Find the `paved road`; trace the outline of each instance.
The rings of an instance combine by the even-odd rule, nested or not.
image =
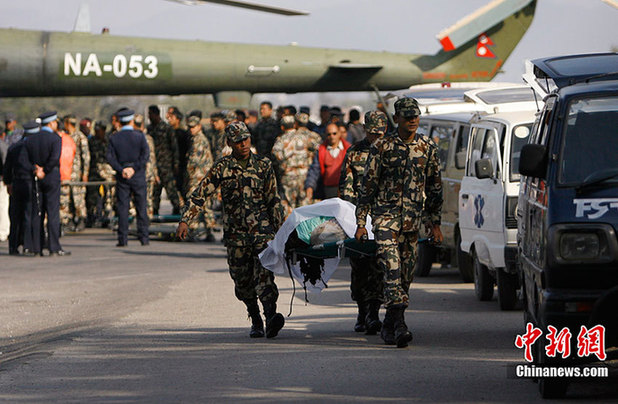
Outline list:
[[[63,237],[63,246],[74,253],[69,257],[9,257],[6,242],[0,246],[0,402],[98,402],[102,401],[139,402],[274,402],[379,402],[446,401],[539,402],[536,383],[507,377],[507,364],[522,363],[522,352],[513,347],[514,336],[523,332],[522,312],[499,312],[497,302],[478,302],[474,297],[472,284],[462,284],[455,269],[433,269],[431,276],[413,283],[411,310],[407,311],[407,322],[415,334],[412,346],[402,349],[382,345],[380,338],[352,332],[356,309],[349,297],[349,266],[342,264],[325,292],[309,295],[310,303],[305,305],[303,292],[297,288],[292,314],[277,339],[248,339],[249,323],[243,305],[234,298],[232,282],[227,271],[225,249],[221,244],[154,242],[144,248],[134,241],[125,249],[115,248],[114,234],[104,230],[89,230],[83,234]],[[605,382],[591,381],[574,383],[568,394],[577,401],[590,398],[593,402],[615,401],[618,396],[618,384],[614,378]],[[283,277],[277,279],[280,290],[280,311],[287,314],[292,294],[291,279]]]

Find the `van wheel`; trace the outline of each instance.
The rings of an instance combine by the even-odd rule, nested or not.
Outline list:
[[[565,397],[568,387],[569,379],[563,378],[547,378],[541,377],[537,379],[539,391],[542,398],[547,399],[553,399]],[[546,365],[550,363],[548,358],[545,353],[545,349],[543,344],[534,344],[537,345],[534,361],[537,365]],[[557,362],[553,362],[554,366]]]
[[[522,279],[522,300],[523,312],[524,324],[527,324],[529,322],[533,322],[533,317],[529,310],[530,310],[529,305],[527,291],[526,293],[525,275]]]
[[[424,277],[428,276],[430,272],[437,253],[437,247],[426,242],[418,243],[418,254],[415,272],[416,275],[420,277]]]
[[[498,294],[498,299],[501,310],[513,310],[517,303],[518,278],[517,274],[507,273],[503,268],[498,268],[496,271]]]
[[[568,380],[563,378],[539,378],[538,382],[539,390],[542,398],[547,399],[564,398],[566,394],[568,387]]]
[[[457,263],[460,274],[463,282],[469,283],[474,281],[474,272],[473,268],[472,259],[470,255],[464,252],[461,248],[461,235],[457,231],[455,241],[456,245],[457,259]]]
[[[490,274],[488,269],[485,265],[481,264],[474,252],[473,259],[474,276],[475,292],[478,300],[483,301],[488,301],[492,299],[494,291],[494,283],[493,279]]]

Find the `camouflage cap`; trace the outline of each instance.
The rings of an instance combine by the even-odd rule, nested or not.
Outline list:
[[[239,142],[245,139],[250,137],[251,135],[245,123],[241,122],[233,122],[225,128],[225,132],[228,139],[233,142]]]
[[[420,116],[421,112],[419,107],[417,101],[413,98],[404,97],[397,100],[394,105],[395,109],[395,113],[402,117],[413,117]]]
[[[308,124],[309,120],[309,115],[306,113],[302,112],[295,114],[295,120],[300,124],[304,126],[305,126]]]
[[[144,122],[144,116],[141,114],[135,114],[134,121],[134,122],[137,126],[141,126]]]
[[[290,129],[294,127],[295,119],[295,117],[291,115],[284,115],[281,119],[281,125],[288,129]]]
[[[189,128],[194,127],[199,125],[200,123],[200,118],[197,116],[190,116],[187,120],[187,124]]]
[[[387,129],[387,116],[383,112],[379,111],[368,111],[364,117],[365,121],[364,126],[367,133],[375,134],[379,134],[381,135],[385,133]]]
[[[235,112],[231,110],[226,112],[224,120],[227,123],[234,121],[237,119],[237,116]]]

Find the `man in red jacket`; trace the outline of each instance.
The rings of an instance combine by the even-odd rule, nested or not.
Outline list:
[[[320,146],[309,169],[305,182],[306,196],[308,200],[314,199],[325,199],[337,197],[341,168],[346,152],[350,145],[342,136],[336,124],[330,124],[325,128],[326,139]]]

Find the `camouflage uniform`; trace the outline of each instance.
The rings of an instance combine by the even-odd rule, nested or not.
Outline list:
[[[176,141],[174,129],[161,120],[157,125],[152,124],[148,126],[148,134],[152,136],[155,146],[155,152],[158,170],[161,183],[154,185],[153,196],[153,208],[156,213],[159,209],[162,188],[165,188],[168,197],[173,206],[174,211],[178,211],[180,206],[180,200],[174,172],[178,170],[179,158],[178,146]]]
[[[352,269],[351,276],[351,299],[360,304],[377,304],[378,309],[383,299],[383,273],[378,265],[375,256],[370,259],[362,258],[349,258]],[[342,166],[339,187],[339,197],[356,205],[360,194],[365,171],[365,166],[369,155],[371,143],[367,137],[350,147],[346,153]],[[387,122],[386,114],[376,111],[370,111],[365,116],[365,130],[369,133],[380,135],[385,133]]]
[[[115,172],[108,163],[106,157],[108,137],[106,134],[106,138],[102,140],[94,136],[89,141],[90,158],[89,181],[114,181],[115,176]],[[93,208],[90,212],[96,219],[98,215],[97,209],[101,208],[103,216],[108,216],[112,210],[114,198],[114,187],[90,187],[89,198],[92,198],[89,205]],[[100,208],[99,205],[99,200],[102,200]]]
[[[266,247],[266,243],[273,238],[283,220],[280,201],[277,191],[277,185],[271,162],[267,159],[251,153],[247,161],[239,161],[232,155],[219,159],[194,190],[186,207],[181,221],[188,224],[197,219],[200,212],[220,186],[222,195],[224,240],[227,248],[229,271],[235,285],[235,296],[245,303],[255,326],[259,316],[257,298],[262,302],[267,321],[266,328],[268,337],[269,320],[278,314],[280,322],[284,321],[281,315],[275,312],[278,290],[274,280],[274,274],[263,267],[257,255]],[[226,135],[234,142],[238,142],[250,136],[244,123],[236,122],[226,127]],[[258,315],[254,319],[256,308]]]
[[[377,263],[376,256],[370,257],[350,257],[351,275],[351,298],[358,304],[358,313],[357,322],[354,328],[357,332],[367,331],[368,334],[374,334],[382,328],[379,319],[379,309],[383,300],[383,273]],[[371,143],[367,137],[350,147],[346,153],[341,169],[339,188],[339,197],[356,205],[361,192],[362,180],[364,176],[365,166],[369,153]],[[383,135],[386,128],[386,116],[382,113],[375,111],[365,114],[365,126],[362,130],[379,136]]]
[[[212,167],[214,163],[209,142],[201,130],[195,135],[188,133],[192,136],[191,145],[187,153],[187,167],[185,179],[185,188],[187,191],[187,195],[191,195],[194,190]],[[210,208],[211,201],[208,201],[203,208],[204,222],[208,230],[216,225],[215,224],[214,214]],[[199,124],[199,118],[195,117],[197,121],[196,125]],[[189,125],[193,125],[193,122],[190,118]],[[197,223],[195,222],[193,229],[197,228]]]
[[[373,222],[373,230],[377,245],[377,260],[385,276],[385,306],[407,307],[409,302],[408,292],[412,279],[415,262],[419,227],[425,210],[432,223],[439,224],[442,202],[442,188],[437,145],[430,138],[417,132],[415,137],[407,144],[395,133],[379,139],[371,146],[365,169],[361,194],[356,213],[358,227],[365,227],[366,217],[371,210]],[[401,99],[396,104],[396,108],[413,108]],[[415,111],[421,112],[416,105]]]
[[[149,218],[152,218],[154,213],[153,204],[153,196],[154,188],[156,181],[156,177],[159,177],[155,151],[154,140],[149,134],[145,134],[149,149],[149,158],[148,162],[146,166],[146,173],[147,193],[146,197],[147,203],[147,213]]]
[[[89,148],[88,139],[80,130],[75,130],[71,135],[71,136],[75,143],[76,149],[71,178],[71,182],[81,182],[83,177],[89,178],[90,163],[91,157]],[[87,216],[86,203],[86,186],[72,186],[71,189],[72,198],[74,209],[74,218],[80,219],[84,220]]]
[[[261,119],[256,125],[253,131],[254,146],[255,146],[258,154],[262,156],[271,157],[271,151],[276,140],[281,132],[280,127],[276,120],[270,117],[265,119]]]
[[[297,130],[288,131],[278,137],[272,149],[272,155],[274,156],[281,180],[284,196],[292,209],[303,205],[306,198],[304,183],[315,152],[321,143],[321,137],[316,133],[310,131],[304,127]]]
[[[212,128],[205,133],[206,138],[209,142],[211,149],[212,155],[215,162],[219,160],[222,156],[222,152],[226,145],[225,131],[217,131]]]

